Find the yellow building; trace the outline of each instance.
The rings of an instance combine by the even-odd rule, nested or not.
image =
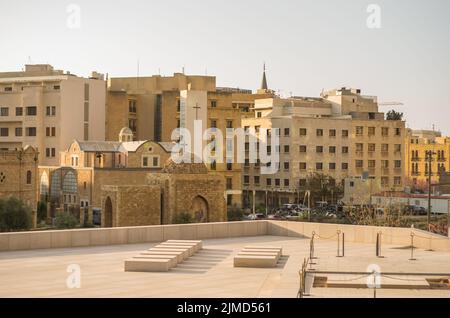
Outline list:
[[[299,194],[306,189],[308,176],[317,172],[331,177],[341,184],[345,178],[366,175],[380,183],[383,189],[403,189],[403,171],[402,154],[404,150],[405,123],[403,121],[385,120],[384,114],[379,112],[376,97],[361,95],[360,90],[342,88],[323,93],[320,98],[305,97],[275,98],[256,100],[254,112],[256,117],[242,119],[242,126],[249,128],[253,127],[257,131],[261,128],[275,129],[280,129],[280,167],[275,175],[262,175],[258,164],[245,163],[243,176],[244,198],[248,207],[254,196],[257,203],[268,203],[275,206],[296,201],[303,196]]]
[[[104,124],[105,120],[105,102],[106,84],[103,79],[103,75],[93,72],[90,78],[84,78],[59,70],[54,70],[51,65],[25,65],[24,71],[0,73],[0,149],[18,149],[27,145],[35,147],[39,152],[39,163],[47,165],[57,165],[59,161],[59,152],[66,149],[74,139],[85,140],[104,140],[105,136]]]
[[[407,184],[412,187],[419,188],[427,188],[428,182],[428,167],[429,163],[426,156],[426,151],[431,151],[433,154],[431,164],[431,183],[434,184],[439,182],[439,174],[442,172],[446,172],[450,171],[450,137],[443,137],[440,132],[424,130],[414,130],[408,129],[405,140],[406,147],[404,163],[405,161],[405,172],[407,180]]]

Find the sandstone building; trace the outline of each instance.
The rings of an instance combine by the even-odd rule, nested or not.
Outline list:
[[[0,150],[0,198],[15,197],[21,200],[33,210],[36,211],[37,205],[37,178],[36,178],[38,171],[38,152],[32,146],[26,146],[25,148],[16,150]]]
[[[120,134],[120,141],[74,141],[66,151],[61,153],[61,165],[57,167],[51,166],[40,166],[39,171],[41,198],[49,202],[49,217],[54,217],[58,212],[67,211],[79,217],[81,223],[92,223],[106,227],[145,225],[171,224],[178,213],[190,213],[196,222],[209,222],[226,221],[226,214],[224,193],[225,189],[225,179],[220,175],[208,172],[204,164],[174,164],[170,158],[172,143],[145,141],[133,141],[133,132],[125,127]]]
[[[254,202],[276,206],[285,203],[297,201],[300,193],[306,191],[308,176],[317,172],[331,177],[341,184],[346,177],[359,177],[363,175],[378,181],[383,189],[403,189],[404,166],[403,162],[405,127],[404,121],[385,120],[384,114],[379,112],[376,97],[362,95],[360,90],[344,88],[323,92],[320,98],[313,97],[269,98],[256,100],[253,118],[242,118],[242,126],[248,129],[253,128],[258,136],[260,128],[279,129],[280,147],[269,151],[279,151],[280,165],[277,173],[272,175],[261,175],[260,163],[251,164],[247,159],[244,165],[243,180],[244,201],[248,207]],[[250,145],[246,144],[246,150]]]
[[[25,71],[0,73],[0,149],[18,149],[28,144],[39,150],[39,164],[50,165],[59,165],[59,152],[66,149],[74,139],[83,140],[104,140],[105,136],[104,126],[105,120],[105,99],[106,85],[102,75],[94,72],[90,78],[82,78],[60,70],[54,70],[51,65],[25,65]]]

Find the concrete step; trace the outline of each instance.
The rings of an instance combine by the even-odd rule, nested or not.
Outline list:
[[[182,253],[175,251],[154,251],[150,250],[145,252],[140,253],[140,255],[147,256],[155,255],[166,256],[174,256],[177,258],[177,262],[178,264],[182,262],[183,262],[184,258]]]
[[[125,260],[125,271],[128,272],[165,272],[169,271],[170,267],[170,259],[141,259],[134,258]]]
[[[261,268],[276,267],[277,261],[278,260],[276,255],[269,256],[243,255],[242,256],[238,255],[234,257],[234,267],[244,267]]]
[[[170,262],[170,268],[176,267],[178,263],[178,260],[177,255],[144,255],[140,254],[142,255],[133,256],[133,259],[168,259]]]

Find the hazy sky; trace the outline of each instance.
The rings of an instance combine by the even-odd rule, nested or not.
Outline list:
[[[450,79],[450,0],[397,0],[393,1],[363,0],[263,0],[193,0],[63,1],[59,0],[15,1],[0,0],[0,71],[20,70],[25,63],[47,63],[84,77],[94,70],[114,76],[134,76],[137,72],[137,60],[140,59],[140,75],[156,75],[160,69],[162,75],[169,75],[185,67],[186,73],[216,75],[218,85],[255,89],[260,85],[263,60],[267,63],[269,87],[284,94],[318,96],[323,89],[345,86],[361,88],[364,94],[379,96],[379,101],[386,102],[399,101],[406,105],[397,109],[405,113],[408,127],[429,129],[434,124],[446,134],[450,134],[450,104],[448,94]],[[372,3],[381,7],[381,29],[367,28],[368,7]],[[80,24],[78,29],[75,15],[70,3],[80,7]]]

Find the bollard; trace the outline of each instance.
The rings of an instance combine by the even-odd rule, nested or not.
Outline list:
[[[340,254],[340,232],[338,229],[337,234],[337,257],[341,257]]]
[[[377,235],[377,251],[376,256],[380,258],[384,258],[383,257],[381,254],[382,237],[382,232],[378,232]]]
[[[376,256],[379,257],[379,233],[377,233],[376,242]]]
[[[409,260],[412,261],[417,260],[414,257],[414,233],[411,233],[411,256]]]
[[[343,231],[342,236],[342,257],[346,256],[345,255],[345,234]]]

